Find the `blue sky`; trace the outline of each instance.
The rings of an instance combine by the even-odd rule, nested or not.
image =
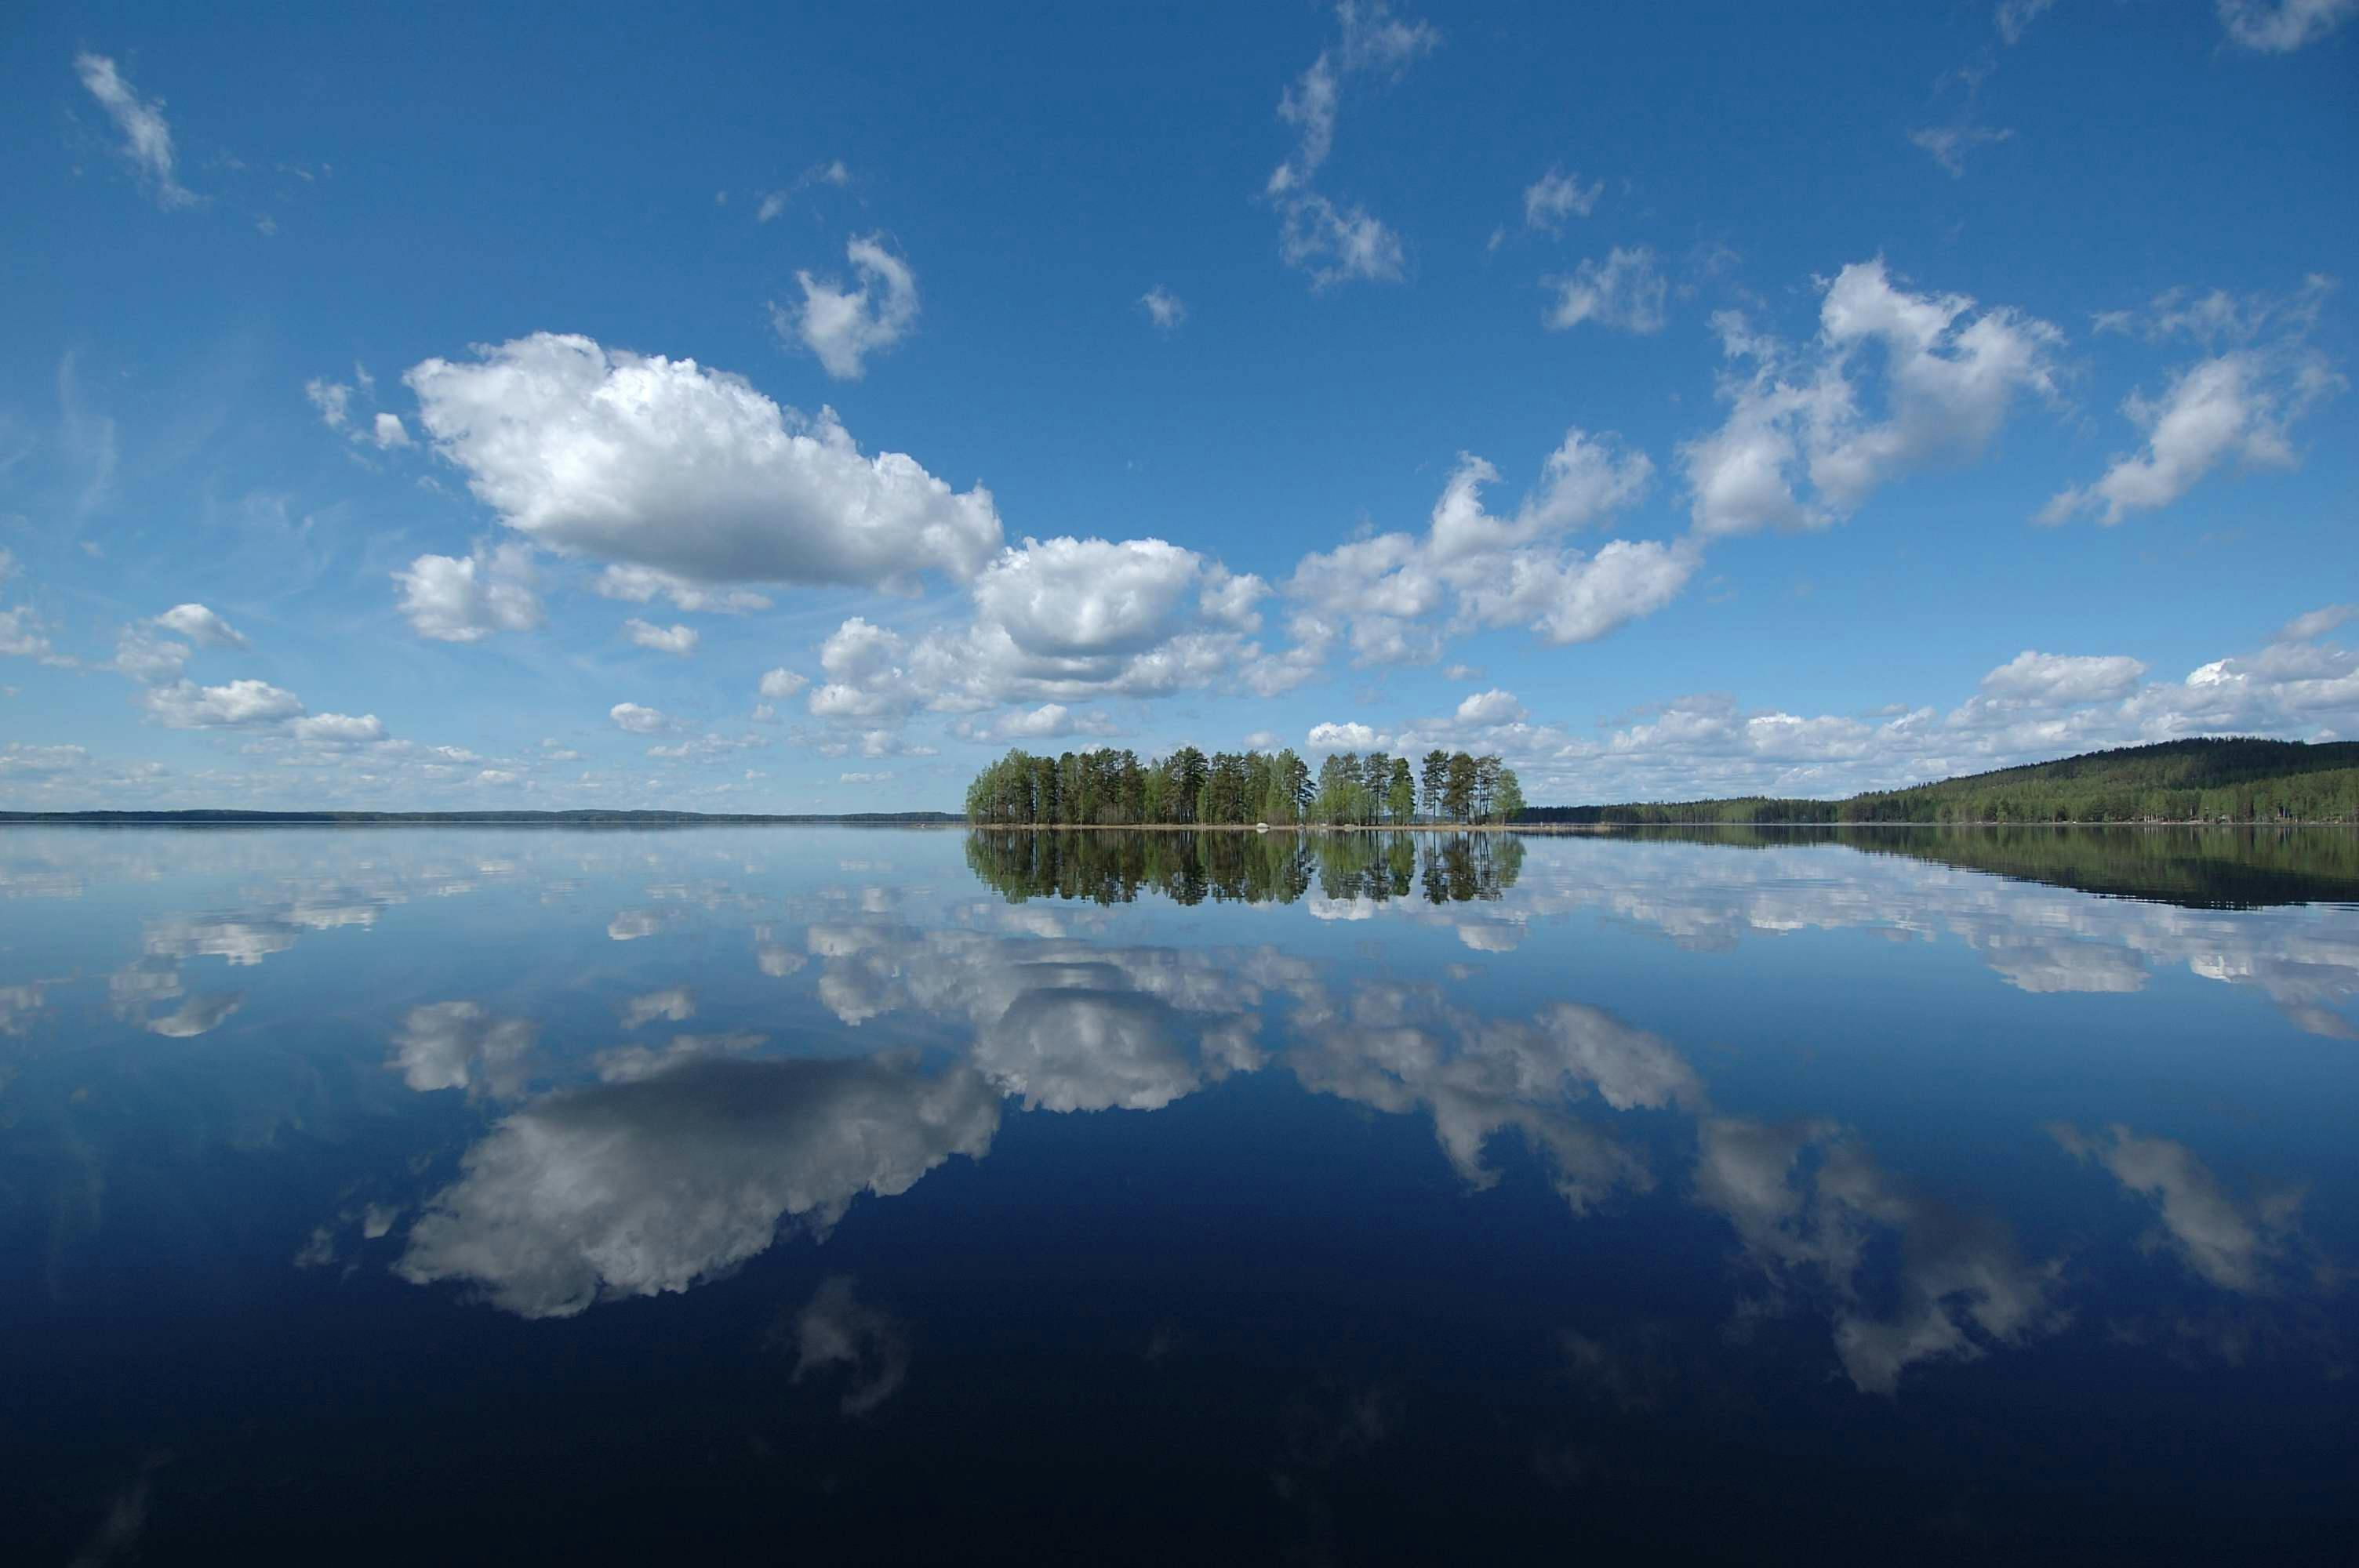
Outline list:
[[[1920,6],[891,8],[799,16],[414,9],[364,16],[93,5],[20,13],[0,41],[11,309],[0,417],[0,801],[8,806],[653,806],[766,810],[951,807],[973,767],[1008,744],[1498,750],[1538,802],[1854,789],[2181,733],[2359,737],[2351,259],[2359,253],[2359,2],[1925,5]]]

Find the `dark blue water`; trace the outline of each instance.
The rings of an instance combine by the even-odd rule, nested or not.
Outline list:
[[[1135,1561],[2323,1559],[2359,1526],[2359,925],[2349,836],[1893,836],[1880,839],[1024,838],[801,828],[639,831],[0,830],[0,1561]]]

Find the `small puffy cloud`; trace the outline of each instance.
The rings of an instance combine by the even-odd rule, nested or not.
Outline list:
[[[1603,264],[1585,258],[1571,276],[1546,278],[1543,285],[1557,291],[1557,299],[1544,318],[1549,330],[1567,330],[1586,321],[1638,334],[1649,334],[1662,330],[1667,286],[1651,250],[1643,246],[1628,249],[1616,246]]]
[[[886,1313],[856,1300],[851,1277],[837,1274],[825,1280],[813,1298],[794,1318],[792,1337],[798,1353],[793,1381],[840,1367],[844,1368],[845,1385],[839,1407],[847,1417],[864,1416],[893,1396],[906,1382],[911,1356],[907,1334],[899,1323]]]
[[[303,389],[306,397],[320,414],[323,423],[331,429],[342,430],[349,423],[353,387],[319,377],[306,382]]]
[[[742,589],[720,589],[704,587],[649,568],[612,564],[604,568],[593,586],[601,597],[641,604],[648,603],[659,596],[667,598],[683,611],[744,614],[772,608],[773,600],[761,593]]]
[[[2278,632],[2275,641],[2280,643],[2306,642],[2325,634],[2359,615],[2359,604],[2343,603],[2324,607],[2296,617]]]
[[[157,722],[174,729],[239,728],[272,724],[302,718],[306,709],[296,694],[255,679],[235,680],[221,687],[201,687],[184,679],[148,688],[142,697],[148,716]]]
[[[417,557],[408,568],[391,574],[401,590],[400,610],[418,634],[434,640],[475,643],[503,631],[530,631],[543,624],[543,611],[535,589],[528,545],[511,544],[491,548],[479,547],[466,558],[429,554]]]
[[[2133,691],[2147,668],[2141,661],[2124,655],[2100,656],[2060,655],[2027,650],[1983,677],[1981,690],[1994,699],[2039,706],[2071,705],[2116,699]]]
[[[658,709],[630,702],[622,702],[614,705],[609,710],[610,719],[618,728],[635,734],[650,734],[662,732],[672,727],[672,720]]]
[[[69,656],[55,653],[43,619],[30,606],[19,606],[0,611],[0,655],[32,658],[45,665],[68,667],[75,662]]]
[[[173,136],[160,99],[143,99],[123,77],[113,59],[87,51],[76,55],[75,70],[85,88],[108,114],[123,138],[122,153],[132,165],[158,205],[168,210],[194,205],[201,199],[178,183]]]
[[[684,624],[675,624],[668,629],[658,627],[640,618],[633,617],[624,622],[624,628],[631,643],[641,648],[682,656],[692,654],[699,643],[699,633]]]
[[[1878,487],[1935,462],[1965,460],[1986,448],[2022,394],[2053,397],[2060,332],[2051,325],[2001,307],[1980,310],[1963,295],[1913,294],[1896,285],[1880,259],[1847,265],[1825,287],[1818,338],[1799,354],[1751,331],[1742,317],[1725,311],[1714,319],[1729,360],[1754,363],[1750,375],[1723,373],[1720,393],[1731,408],[1722,427],[1680,448],[1695,532],[1707,538],[1771,527],[1821,528],[1849,515]],[[1870,418],[1861,356],[1877,351],[1883,359],[1884,417]]]
[[[905,715],[920,700],[905,670],[908,644],[897,633],[854,616],[840,625],[822,643],[820,659],[826,681],[811,692],[808,706],[813,716],[840,719],[866,719]]]
[[[247,639],[213,611],[200,603],[182,603],[155,617],[155,623],[189,639],[200,646],[212,648],[246,649],[249,645]]]
[[[867,356],[891,348],[909,331],[919,311],[915,275],[905,260],[886,250],[881,233],[852,238],[846,254],[860,282],[856,289],[846,289],[834,279],[819,279],[807,270],[796,276],[805,298],[798,309],[771,305],[772,324],[783,341],[799,343],[816,355],[831,377],[854,381],[863,375]]]
[[[2288,1263],[2302,1195],[2299,1188],[2280,1189],[2248,1197],[2236,1195],[2186,1145],[2173,1140],[2142,1136],[2118,1124],[2087,1136],[2066,1125],[2049,1129],[2066,1152],[2111,1173],[2125,1191],[2153,1203],[2169,1247],[2190,1271],[2218,1287],[2245,1294],[2269,1294]]]
[[[759,202],[756,212],[756,223],[769,223],[784,212],[789,194],[782,189],[766,193]]]
[[[760,677],[757,694],[766,699],[780,700],[791,697],[809,685],[808,677],[780,666],[766,672]]]
[[[1314,289],[1322,289],[1343,281],[1399,281],[1406,274],[1406,253],[1398,233],[1358,205],[1342,206],[1313,191],[1291,197],[1284,205],[1279,254],[1286,264],[1310,274]]]
[[[588,338],[544,333],[483,350],[469,363],[429,359],[408,373],[426,432],[508,526],[557,551],[646,568],[693,584],[780,582],[903,588],[929,568],[968,579],[999,550],[1003,532],[989,492],[979,487],[959,494],[902,453],[864,456],[830,410],[812,419],[781,407],[740,377],[681,361],[608,351]]]
[[[497,1017],[480,1002],[462,1000],[429,1004],[411,1009],[394,1037],[386,1068],[399,1072],[409,1089],[428,1093],[454,1088],[505,1097],[518,1093],[526,1080],[538,1026],[526,1019]]]
[[[71,744],[50,745],[28,744],[11,741],[0,747],[0,774],[30,775],[49,775],[77,771],[90,762],[90,754],[84,747]]]
[[[840,774],[839,783],[858,784],[879,784],[893,780],[896,775],[891,770],[877,772],[846,772]]]
[[[1363,751],[1386,743],[1388,737],[1367,725],[1356,721],[1329,722],[1315,724],[1308,732],[1306,739],[1308,748],[1317,751]]]
[[[1995,16],[1995,25],[2005,42],[2010,47],[2017,43],[2030,25],[2054,4],[2054,0],[2001,0]]]
[[[178,678],[193,654],[188,645],[163,638],[146,626],[134,625],[122,630],[111,668],[142,684]]]
[[[1909,142],[1929,154],[1952,178],[1964,177],[1966,153],[1974,146],[1998,145],[2014,139],[2013,128],[1985,126],[1966,122],[1948,125],[1919,128],[1909,132]]]
[[[381,450],[409,446],[412,442],[399,416],[390,412],[379,412],[374,416],[372,438],[375,445]]]
[[[299,741],[315,744],[342,746],[378,741],[386,738],[386,728],[375,714],[356,716],[329,713],[298,719],[289,726],[289,732]]]
[[[684,1022],[696,1015],[694,992],[686,987],[674,987],[631,997],[619,1011],[620,1027],[629,1032],[655,1021]]]
[[[2291,53],[2330,35],[2359,12],[2359,0],[2215,0],[2216,13],[2230,39],[2244,49],[2265,53]]]
[[[1524,192],[1525,222],[1528,228],[1560,234],[1568,217],[1589,217],[1604,189],[1602,178],[1583,188],[1576,172],[1569,175],[1554,167]]]
[[[1518,721],[1527,717],[1527,710],[1508,691],[1495,688],[1465,697],[1457,708],[1455,718],[1462,724],[1486,726]]]
[[[1009,712],[986,726],[961,725],[959,732],[969,740],[995,742],[1060,738],[1078,734],[1104,735],[1114,733],[1116,727],[1102,715],[1075,711],[1060,703],[1047,703],[1032,709]]]
[[[1297,148],[1269,177],[1263,191],[1280,212],[1280,258],[1310,275],[1315,289],[1350,279],[1397,279],[1403,276],[1405,258],[1399,236],[1357,204],[1341,206],[1311,188],[1314,178],[1332,152],[1344,81],[1356,74],[1373,74],[1397,81],[1411,62],[1438,46],[1440,35],[1429,23],[1398,19],[1381,0],[1368,4],[1343,4],[1337,8],[1342,35],[1282,94],[1277,114],[1297,134]]]
[[[1435,505],[1426,536],[1386,533],[1304,557],[1285,587],[1288,594],[1326,621],[1346,622],[1355,660],[1364,664],[1428,660],[1440,651],[1440,636],[1428,619],[1448,604],[1455,608],[1452,630],[1523,625],[1554,644],[1589,641],[1664,606],[1680,591],[1701,559],[1693,545],[1614,540],[1590,553],[1566,548],[1560,539],[1638,499],[1651,481],[1654,467],[1643,453],[1626,450],[1611,436],[1593,436],[1575,427],[1543,466],[1543,482],[1509,514],[1491,514],[1483,503],[1483,490],[1498,479],[1497,470],[1481,458],[1463,454]]]
[[[2116,457],[2103,475],[2089,485],[2070,487],[2052,497],[2036,519],[2053,525],[2089,513],[2103,525],[2115,525],[2131,514],[2175,503],[2214,468],[2232,460],[2249,468],[2287,470],[2297,464],[2290,427],[2316,403],[2345,384],[2316,351],[2289,343],[2277,349],[2238,349],[2198,362],[2179,373],[2158,400],[2135,393],[2123,404],[2123,413],[2147,435],[2142,449]]]
[[[823,719],[897,721],[920,707],[972,714],[1009,703],[1072,704],[1107,697],[1151,697],[1238,681],[1262,696],[1287,689],[1314,673],[1323,643],[1316,638],[1275,654],[1252,639],[1261,623],[1256,605],[1268,593],[1267,584],[1163,540],[1032,539],[1003,552],[973,583],[974,619],[963,627],[930,631],[914,642],[859,617],[847,622],[821,647],[825,682],[809,697],[809,711]]]
[[[1140,303],[1158,330],[1168,332],[1174,330],[1185,321],[1188,313],[1185,303],[1158,284],[1141,297]]]

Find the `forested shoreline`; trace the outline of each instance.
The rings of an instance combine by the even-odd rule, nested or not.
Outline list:
[[[1142,762],[1134,751],[1097,750],[1038,757],[1016,748],[981,771],[966,791],[966,814],[971,823],[996,827],[1279,827],[1307,825],[1347,827],[1475,826],[1512,824],[1527,812],[1519,782],[1498,756],[1430,751],[1419,762],[1380,752],[1330,753],[1315,772],[1293,751],[1208,753],[1184,745],[1167,756]]]
[[[1638,826],[1948,824],[2359,822],[2359,742],[2316,743],[2233,738],[2179,741],[2098,752],[1835,800],[1750,797],[1527,809],[1517,820],[1529,824]]]

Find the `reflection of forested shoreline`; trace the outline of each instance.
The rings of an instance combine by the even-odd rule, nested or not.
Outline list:
[[[2307,902],[2359,902],[2359,834],[2332,827],[1894,827],[1861,828],[1836,827],[1625,827],[1613,837],[1756,848],[1838,844],[1867,853],[1896,855],[2096,893],[2203,908],[2239,908]]]
[[[1133,902],[1143,888],[1184,904],[1212,901],[1290,903],[1310,895],[1337,900],[1416,898],[1435,903],[1495,899],[1517,880],[1526,849],[1514,834],[1375,832],[1259,835],[1213,831],[1122,832],[977,829],[968,835],[967,860],[978,877],[1015,902],[1041,895],[1107,903]]]

